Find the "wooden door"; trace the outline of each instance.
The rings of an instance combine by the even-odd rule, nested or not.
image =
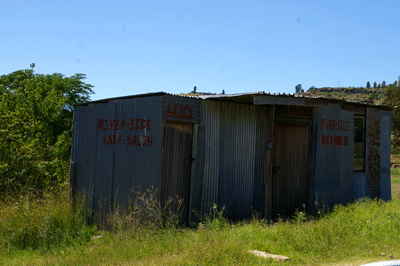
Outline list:
[[[302,124],[289,124],[277,123],[274,127],[274,138],[272,160],[273,165],[272,184],[272,208],[271,212],[272,218],[276,218],[278,214],[287,217],[292,216],[296,210],[302,211],[307,204],[308,199],[309,173],[310,134],[310,126]]]
[[[192,158],[193,127],[191,123],[186,123],[171,121],[165,121],[163,129],[163,153],[161,202],[165,207],[165,203],[170,199],[181,199],[182,203],[178,210],[179,205],[176,201],[172,201],[167,207],[174,212],[182,213],[182,223],[187,224],[189,210],[190,182]]]

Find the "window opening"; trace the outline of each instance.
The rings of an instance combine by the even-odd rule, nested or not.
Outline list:
[[[365,155],[365,117],[355,116],[354,119],[354,128],[355,126],[354,135],[354,171],[363,172],[365,168],[364,169]]]

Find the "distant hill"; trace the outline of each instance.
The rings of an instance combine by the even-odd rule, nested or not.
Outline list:
[[[344,88],[346,87],[332,88],[328,87],[318,88],[312,87],[307,91],[299,93],[295,93],[298,95],[302,95],[316,97],[321,97],[337,99],[344,99],[348,101],[367,102],[365,103],[376,104],[381,101],[384,95],[385,88],[378,88],[350,87]]]

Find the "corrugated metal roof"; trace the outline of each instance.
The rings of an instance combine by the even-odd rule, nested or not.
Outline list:
[[[199,97],[182,95],[168,93],[164,92],[155,92],[153,93],[146,93],[142,94],[130,95],[126,96],[109,98],[97,100],[75,105],[76,106],[84,106],[90,104],[103,103],[107,103],[111,101],[118,100],[130,99],[135,98],[145,97],[160,96],[167,95],[185,98],[197,98]]]
[[[84,105],[99,103],[106,103],[115,100],[136,98],[143,97],[147,97],[167,95],[178,97],[187,98],[206,100],[211,100],[224,101],[245,103],[250,104],[254,104],[253,99],[254,96],[269,96],[276,97],[311,99],[316,99],[334,103],[345,103],[357,106],[368,107],[393,111],[390,107],[383,105],[376,105],[353,101],[348,101],[344,99],[339,99],[323,97],[317,96],[317,97],[305,95],[301,95],[290,93],[270,93],[262,91],[256,92],[251,92],[232,94],[211,94],[203,95],[173,94],[164,92],[160,92],[140,94],[120,97],[110,98],[93,101],[77,105],[77,106]]]
[[[378,108],[378,109],[393,110],[389,107],[384,105],[376,105],[353,101],[348,101],[344,99],[339,99],[323,97],[317,96],[317,97],[305,95],[301,95],[289,93],[267,93],[263,91],[257,92],[242,93],[234,94],[229,94],[207,95],[199,95],[198,97],[201,99],[223,100],[234,99],[238,102],[245,103],[248,97],[259,96],[261,95],[277,97],[295,98],[314,99],[325,100],[330,102],[339,103],[344,103],[353,104],[358,106]]]

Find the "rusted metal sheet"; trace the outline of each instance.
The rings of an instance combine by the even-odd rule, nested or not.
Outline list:
[[[371,198],[380,198],[380,193],[381,155],[381,135],[380,131],[381,123],[380,110],[373,108],[367,108],[366,117],[366,175],[367,179],[366,180],[367,190],[366,195]]]
[[[162,96],[162,113],[163,119],[178,121],[183,122],[195,123],[199,123],[200,119],[200,100],[186,97],[182,97],[167,95]]]
[[[380,183],[381,199],[386,201],[391,199],[391,187],[390,164],[391,139],[391,129],[392,113],[387,111],[380,111],[381,116],[381,120],[380,127],[381,127],[380,134],[381,145],[380,146],[381,161],[380,170]]]
[[[354,200],[354,153],[354,116],[353,112],[341,110],[340,105],[329,105],[329,106],[318,109],[314,117],[313,130],[313,147],[311,177],[311,185],[309,207],[311,210],[315,210],[315,202],[330,207],[338,203],[346,203]]]

